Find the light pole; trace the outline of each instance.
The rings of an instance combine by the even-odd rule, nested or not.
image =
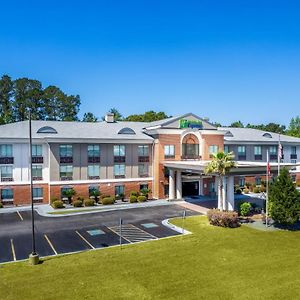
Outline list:
[[[31,112],[29,109],[29,156],[30,164],[29,162],[30,168],[30,187],[31,207],[31,217],[32,225],[32,251],[30,255],[29,256],[29,263],[32,265],[37,265],[39,262],[39,256],[36,251],[35,234],[35,228],[34,211],[33,192],[33,185],[32,166],[32,131],[31,116]]]

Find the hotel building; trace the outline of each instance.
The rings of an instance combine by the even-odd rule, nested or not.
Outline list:
[[[113,114],[107,114],[104,121],[95,123],[48,121],[32,121],[33,144],[32,153],[32,173],[34,182],[33,197],[36,202],[47,203],[53,198],[61,198],[63,189],[74,188],[78,196],[87,197],[92,189],[99,189],[102,194],[113,195],[123,193],[128,197],[131,191],[138,191],[146,187],[152,190],[152,198],[168,198],[173,199],[196,195],[206,195],[217,196],[217,178],[203,174],[205,166],[211,158],[211,154],[220,151],[234,151],[238,166],[228,174],[223,192],[227,195],[229,210],[234,208],[233,184],[244,185],[245,181],[255,181],[258,185],[266,170],[267,149],[270,154],[272,172],[277,173],[278,134],[251,129],[239,128],[217,128],[207,121],[191,113],[149,123],[135,122],[115,122]],[[28,121],[24,121],[0,126],[0,182],[1,202],[5,205],[23,205],[30,203],[29,125]],[[281,163],[293,170],[295,179],[297,175],[296,165],[300,157],[300,139],[282,135],[280,139],[283,147],[283,157]]]

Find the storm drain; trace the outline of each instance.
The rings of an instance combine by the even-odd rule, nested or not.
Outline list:
[[[129,242],[132,243],[144,241],[157,239],[155,236],[131,224],[125,224],[127,225],[122,225],[122,238],[123,238]],[[118,226],[114,226],[116,227],[109,227],[109,229],[115,233],[120,236],[120,227]]]

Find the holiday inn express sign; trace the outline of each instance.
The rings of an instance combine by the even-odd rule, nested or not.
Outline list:
[[[203,128],[203,124],[202,121],[196,120],[192,120],[180,119],[180,129],[187,128],[196,128],[201,129]]]

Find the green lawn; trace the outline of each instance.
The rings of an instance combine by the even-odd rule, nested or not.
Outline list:
[[[258,231],[244,226],[237,229],[226,229],[209,226],[205,217],[189,217],[186,221],[186,228],[195,234],[190,235],[127,246],[121,250],[117,247],[48,259],[38,266],[30,266],[26,263],[17,263],[0,266],[0,299],[73,299],[196,299],[299,299],[300,291],[300,232],[286,232],[282,231],[270,232]],[[175,220],[174,223],[181,225],[181,220]]]

